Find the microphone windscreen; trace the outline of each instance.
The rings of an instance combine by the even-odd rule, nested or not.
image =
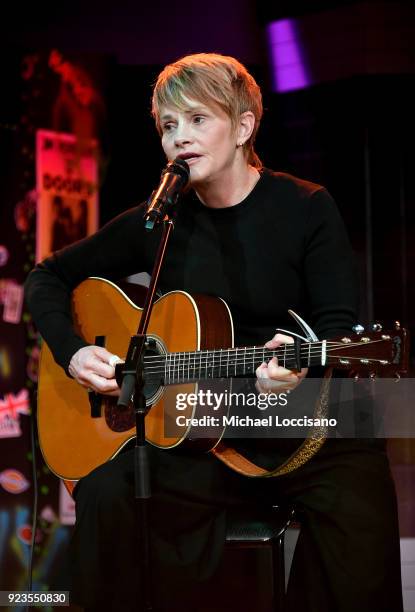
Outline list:
[[[164,174],[168,172],[172,173],[177,174],[183,178],[185,183],[187,182],[190,174],[190,170],[189,166],[185,160],[177,156],[173,161],[169,162],[165,169],[163,173]]]

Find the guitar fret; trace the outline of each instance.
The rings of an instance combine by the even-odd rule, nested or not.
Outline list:
[[[157,378],[164,384],[177,384],[192,380],[220,377],[232,377],[254,372],[261,360],[266,363],[273,357],[278,357],[282,365],[287,368],[292,367],[293,359],[293,346],[285,344],[275,349],[254,346],[212,350],[206,349],[193,351],[175,352],[159,355],[157,367],[152,366],[152,357],[145,358],[145,366],[149,379]],[[301,353],[301,364],[309,367],[317,363],[324,366],[333,352],[332,347],[326,341],[302,342]],[[347,348],[341,344],[338,350]],[[361,363],[363,362],[361,357],[357,357]],[[226,372],[224,360],[226,358]]]
[[[270,359],[279,356],[281,363],[285,367],[290,367],[291,359],[290,346],[285,344],[275,350],[264,347],[236,347],[227,349],[207,350],[209,349],[185,352],[174,352],[161,356],[160,375],[164,374],[165,384],[177,384],[191,380],[206,379],[224,376],[229,377],[255,371],[260,362],[259,357],[262,353],[262,362],[266,363]],[[316,362],[325,364],[327,350],[325,341],[321,342],[309,342],[303,344],[302,361],[309,366]],[[223,362],[224,356],[226,360],[226,374],[224,370],[225,366]],[[145,367],[150,367],[151,360]]]
[[[206,379],[217,377],[231,377],[254,371],[262,361],[266,363],[270,358],[278,357],[282,365],[288,368],[292,367],[295,346],[285,344],[275,349],[253,346],[211,350],[207,349],[201,350],[168,353],[155,356],[146,356],[144,361],[146,373],[149,381],[157,380],[161,384],[176,384],[191,380]],[[362,356],[362,346],[360,338],[351,345],[336,341],[325,341],[305,342],[301,343],[300,351],[301,365],[310,367],[314,364],[326,365],[327,362],[339,361],[342,366],[346,365],[344,359],[354,360],[358,366],[369,364],[375,367],[377,363],[388,366],[386,350],[382,344],[380,357],[386,355],[384,359],[373,357],[373,351],[366,357]],[[358,352],[356,357],[347,355],[343,350],[350,351],[356,348]],[[371,341],[383,343],[385,339]],[[365,338],[366,346],[369,341]],[[226,372],[225,367],[224,359],[226,359]]]

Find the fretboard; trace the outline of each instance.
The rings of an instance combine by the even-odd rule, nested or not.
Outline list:
[[[238,348],[207,350],[188,352],[177,352],[159,355],[149,356],[144,358],[145,376],[148,381],[161,381],[164,385],[191,382],[202,379],[235,377],[245,375],[252,375],[260,364],[268,361],[273,357],[277,357],[279,365],[291,369],[295,368],[297,364],[297,357],[295,353],[295,344],[285,344],[275,349],[254,346]],[[307,367],[314,365],[325,365],[326,359],[326,341],[301,343],[300,355],[301,367]]]

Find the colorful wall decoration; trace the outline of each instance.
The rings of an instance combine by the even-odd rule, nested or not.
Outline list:
[[[45,130],[38,130],[36,137],[37,214],[36,249],[36,260],[40,261],[55,251],[98,230],[98,151],[97,142],[93,140],[77,139],[75,135]]]
[[[16,70],[20,65],[20,73],[15,74],[15,88],[9,117],[0,116],[0,159],[4,161],[0,186],[0,590],[24,590],[28,588],[30,548],[32,540],[32,514],[37,491],[37,527],[34,535],[33,588],[40,591],[50,588],[63,562],[74,519],[74,503],[63,486],[43,462],[36,440],[36,384],[40,341],[24,302],[23,284],[28,273],[38,259],[96,230],[98,225],[98,174],[100,155],[93,114],[101,99],[91,77],[83,66],[72,60],[69,81],[65,58],[56,52],[35,52],[15,58]]]

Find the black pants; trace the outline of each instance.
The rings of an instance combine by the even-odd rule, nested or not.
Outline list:
[[[187,595],[214,572],[222,554],[226,524],[226,509],[231,505],[246,504],[295,503],[302,513],[302,526],[294,557],[288,588],[289,612],[402,612],[398,524],[395,493],[387,459],[381,441],[329,440],[314,458],[297,471],[280,478],[252,479],[238,475],[208,454],[188,454],[182,451],[162,451],[150,446],[153,496],[150,503],[151,538],[153,573],[157,581],[152,593],[157,610],[172,610],[177,599],[178,609],[197,610],[197,605],[186,602]],[[135,535],[132,452],[128,451],[93,471],[79,482],[75,492],[77,521],[70,551],[71,600],[86,607],[105,606],[106,610],[133,609],[138,586],[137,577],[138,554]]]

